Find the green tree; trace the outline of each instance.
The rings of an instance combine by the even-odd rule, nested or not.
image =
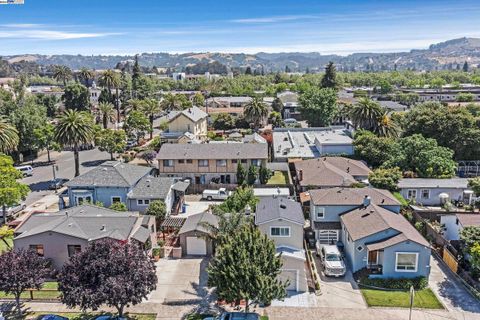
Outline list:
[[[475,177],[468,180],[468,187],[472,189],[477,197],[480,197],[480,177]]]
[[[89,114],[73,110],[66,110],[58,120],[58,124],[56,128],[55,137],[56,141],[62,146],[73,146],[75,169],[75,177],[80,174],[79,149],[80,145],[89,143],[93,140],[94,130],[94,125],[93,120]]]
[[[149,128],[150,136],[150,140],[153,139],[153,125],[155,116],[161,111],[161,109],[159,103],[156,99],[146,99],[144,104],[141,107],[141,111],[148,116],[149,124],[150,122],[150,130]]]
[[[168,93],[163,96],[160,104],[161,104],[162,109],[166,110],[167,111],[178,110],[182,109],[182,102],[180,97],[181,95],[169,93]]]
[[[480,242],[475,242],[472,247],[471,246],[469,252],[470,254],[470,264],[477,274],[480,272]]]
[[[470,93],[467,93],[461,92],[457,94],[456,100],[459,102],[473,102],[475,98],[474,94]]]
[[[205,104],[205,100],[204,96],[200,93],[197,93],[193,96],[192,101],[193,105],[199,107],[203,107]]]
[[[237,160],[237,168],[236,172],[237,184],[240,186],[244,184],[246,179],[246,171],[240,160]]]
[[[135,136],[138,142],[144,133],[150,131],[150,123],[148,119],[143,112],[139,111],[133,111],[128,114],[124,126],[125,130],[129,136]]]
[[[120,121],[121,114],[120,113],[119,92],[119,88],[121,84],[121,80],[119,75],[114,71],[112,69],[108,69],[102,73],[99,79],[100,84],[105,87],[107,88],[110,97],[109,101],[115,101],[115,107],[117,111],[117,121]],[[115,99],[113,99],[112,89],[113,90],[114,88],[116,92],[115,95]]]
[[[95,143],[99,150],[107,152],[110,154],[111,160],[114,160],[114,153],[121,153],[125,151],[126,147],[126,134],[124,130],[103,129],[96,134],[95,139]]]
[[[253,123],[254,129],[257,130],[264,122],[268,114],[268,108],[261,98],[257,97],[254,97],[251,102],[246,105],[244,111],[245,117],[249,122]]]
[[[245,225],[237,231],[228,236],[225,240],[218,248],[215,256],[207,269],[209,287],[215,287],[219,299],[224,300],[228,303],[239,303],[239,301],[244,300],[246,304],[245,311],[248,312],[250,304],[255,303],[270,304],[272,300],[286,298],[286,288],[289,282],[281,282],[277,278],[281,271],[282,264],[281,257],[277,255],[274,242],[252,225]]]
[[[45,107],[46,111],[47,117],[54,118],[56,115],[58,111],[58,105],[59,99],[58,97],[54,95],[42,94],[38,94],[36,95],[35,96],[37,105],[41,105]]]
[[[354,137],[355,155],[359,158],[367,162],[370,166],[377,167],[381,165],[394,156],[397,151],[396,145],[394,140],[390,138],[379,137],[369,131],[363,130],[357,130]]]
[[[18,181],[22,178],[22,173],[16,169],[15,169],[13,165],[14,163],[11,157],[1,154],[0,155],[0,206],[2,207],[3,217],[4,224],[6,221],[6,208],[15,204],[20,203],[21,200],[25,198],[30,190],[28,186]]]
[[[227,113],[220,113],[215,116],[213,123],[212,124],[212,125],[215,130],[229,130],[235,128],[235,120],[232,115],[231,115]]]
[[[299,96],[300,108],[300,112],[302,116],[308,123],[312,127],[322,127],[330,125],[337,111],[337,94],[335,90],[331,88],[325,88],[319,89],[312,86]]]
[[[469,71],[469,67],[467,61],[465,61],[463,65],[462,71],[463,70],[464,72],[468,72]]]
[[[89,93],[88,89],[84,86],[78,83],[73,83],[66,86],[62,98],[66,108],[81,111],[85,111],[89,109],[90,104],[89,97]]]
[[[7,251],[11,249],[12,249],[11,245],[8,240],[12,240],[14,236],[14,229],[11,228],[6,225],[4,225],[0,227],[0,240],[4,243],[7,250],[4,251]],[[0,253],[4,253],[2,252],[0,251]]]
[[[274,128],[277,127],[284,127],[285,125],[285,124],[280,113],[274,111],[270,113],[268,121]]]
[[[264,166],[261,166],[259,170],[259,179],[261,184],[267,184],[268,181],[272,175],[272,171],[270,170]]]
[[[15,150],[16,149],[19,142],[19,138],[17,129],[12,125],[6,121],[3,117],[0,116],[0,152],[4,152],[4,153]]]
[[[384,114],[382,108],[378,102],[373,101],[368,98],[361,98],[350,110],[349,114],[352,120],[354,125],[359,128],[375,132],[379,126],[381,119]]]
[[[244,213],[247,205],[253,210],[255,208],[258,201],[258,198],[254,196],[253,188],[244,186],[239,187],[223,202],[221,204],[214,207],[214,212],[217,213],[221,212],[226,213],[231,213],[235,212],[240,213],[240,212]]]
[[[71,79],[72,75],[72,73],[71,69],[66,66],[62,65],[58,65],[54,67],[54,71],[53,76],[57,81],[61,81],[62,82],[64,87],[66,87],[67,83],[67,81]]]
[[[60,151],[61,149],[59,145],[55,139],[55,126],[52,124],[47,122],[46,124],[38,128],[34,129],[33,134],[35,138],[36,146],[37,149],[46,149],[47,153],[48,162],[52,162],[51,161],[50,151],[53,150]]]
[[[115,122],[116,118],[114,107],[111,103],[105,102],[100,102],[97,108],[97,112],[101,119],[104,130],[108,128],[108,123],[110,122],[111,123]]]
[[[468,254],[469,251],[475,244],[480,243],[480,227],[478,226],[465,226],[460,232],[460,239],[465,242],[465,248]]]
[[[82,80],[84,85],[87,87],[89,86],[90,82],[90,80],[93,80],[95,76],[95,73],[91,70],[87,68],[83,67],[82,67],[78,73],[78,77]]]
[[[122,202],[115,202],[108,208],[115,211],[123,212],[127,211],[127,206]]]
[[[386,189],[390,191],[397,191],[398,187],[398,182],[402,177],[402,173],[399,168],[394,168],[386,169],[382,168],[378,168],[372,171],[369,175],[368,180],[371,185],[376,188],[382,189]]]
[[[248,170],[247,173],[247,184],[250,185],[254,185],[257,179],[258,175],[257,169],[254,165],[250,165]]]
[[[272,105],[272,109],[277,112],[282,113],[283,109],[283,104],[279,98],[277,97],[273,100]]]
[[[159,229],[161,224],[165,218],[167,213],[166,206],[164,202],[159,200],[155,200],[150,203],[145,213],[147,215],[153,216],[156,218],[156,222],[157,230]]]
[[[325,73],[321,81],[321,87],[324,88],[330,88],[334,89],[338,86],[336,74],[336,68],[333,62],[329,62],[325,68]]]

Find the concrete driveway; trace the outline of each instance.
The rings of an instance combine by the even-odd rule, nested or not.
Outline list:
[[[162,259],[156,263],[158,280],[157,289],[150,294],[148,301],[153,303],[176,304],[180,305],[185,304],[201,304],[208,296],[208,291],[206,287],[207,279],[206,271],[205,271],[208,261],[206,258],[184,258],[180,259]]]

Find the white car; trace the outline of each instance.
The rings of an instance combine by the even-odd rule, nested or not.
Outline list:
[[[317,241],[316,248],[317,246],[317,253],[320,257],[324,273],[327,276],[332,276],[339,277],[344,276],[346,272],[346,268],[343,257],[336,245],[322,245]]]
[[[9,217],[25,209],[26,208],[26,204],[24,203],[19,203],[21,204],[17,204],[7,207],[6,208],[6,216]],[[3,211],[1,207],[0,210],[0,216],[3,217]]]
[[[33,170],[32,166],[28,165],[24,165],[26,166],[19,166],[14,168],[18,170],[24,175],[22,176],[33,176]]]

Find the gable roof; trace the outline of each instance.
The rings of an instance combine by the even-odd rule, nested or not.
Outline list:
[[[157,159],[264,159],[268,158],[268,148],[267,144],[261,143],[256,144],[250,143],[203,143],[201,144],[163,144],[157,156]]]
[[[365,196],[369,196],[371,200],[371,203],[381,206],[401,206],[400,202],[387,190],[372,188],[346,188],[336,187],[333,188],[309,190],[310,198],[314,205],[352,205],[359,206],[363,204]]]
[[[84,187],[93,187],[97,186],[104,187],[130,187],[136,184],[144,176],[151,172],[152,168],[113,161],[108,161],[95,168],[69,181],[65,185],[69,187],[79,186]]]
[[[172,121],[181,115],[185,116],[192,121],[195,122],[208,117],[208,114],[199,108],[195,106],[194,106],[187,109],[180,111],[171,111],[167,116],[168,121],[170,122]]]
[[[281,219],[287,220],[294,223],[299,224],[303,226],[305,221],[302,209],[300,203],[292,200],[281,197],[275,197],[262,197],[258,203],[256,208],[255,219],[255,224],[258,225],[274,220]]]
[[[439,188],[462,189],[468,189],[468,178],[460,178],[440,179],[418,178],[407,178],[399,180],[398,186],[400,189],[409,188]]]
[[[340,216],[342,222],[346,228],[352,240],[355,241],[377,233],[391,229],[396,230],[398,233],[395,240],[390,240],[390,242],[386,242],[387,238],[376,243],[382,242],[385,245],[391,245],[405,240],[409,240],[425,246],[429,246],[429,244],[423,237],[402,215],[394,213],[388,210],[374,204],[371,204],[366,207],[362,206]],[[402,233],[403,237],[398,236]],[[393,238],[392,236],[387,239]]]
[[[204,212],[188,216],[177,234],[181,234],[192,231],[199,231],[205,233],[210,233],[207,227],[204,226],[204,223],[209,224],[214,226],[218,226],[218,217],[211,213],[207,211]]]
[[[19,239],[47,232],[53,232],[70,236],[82,239],[89,241],[104,238],[111,238],[119,240],[127,240],[133,232],[141,232],[137,229],[142,228],[141,223],[144,218],[137,213],[131,212],[118,212],[110,209],[87,205],[82,205],[62,210],[56,213],[50,213],[34,214],[28,217],[15,231],[17,235],[14,239]]]
[[[323,157],[314,159],[298,161],[294,163],[298,178],[300,169],[303,171],[302,178],[303,179],[298,181],[301,186],[349,186],[356,182],[355,176],[368,176],[370,170],[364,163],[360,161],[342,157]]]
[[[175,182],[175,178],[165,177],[154,177],[149,175],[142,178],[136,185],[126,196],[130,199],[160,199],[162,200],[166,198],[172,186]]]

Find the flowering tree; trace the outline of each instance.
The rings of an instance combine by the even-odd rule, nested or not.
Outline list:
[[[140,303],[150,292],[156,288],[157,278],[154,264],[136,244],[123,242],[110,239],[105,239],[91,242],[85,250],[73,256],[64,266],[58,276],[59,289],[62,293],[62,302],[69,307],[78,307],[84,310],[89,309],[96,310],[103,304],[116,308],[119,318],[123,316],[124,308],[130,304],[134,305]]]

